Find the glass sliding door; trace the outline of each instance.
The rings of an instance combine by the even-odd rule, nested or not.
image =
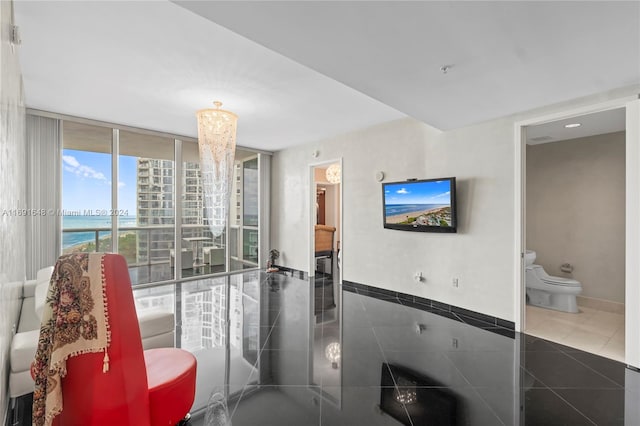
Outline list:
[[[118,251],[125,257],[129,265],[132,282],[137,284],[175,279],[174,265],[175,261],[174,241],[175,237],[175,139],[167,138],[126,131],[119,131],[119,149],[118,210],[126,214],[119,217],[118,229],[119,233]]]
[[[112,205],[112,130],[108,128],[71,122],[63,122],[62,178],[62,218],[62,253],[104,251],[111,251]]]
[[[236,163],[234,169],[233,189],[231,198],[230,227],[232,239],[231,246],[231,271],[257,267],[259,263],[259,177],[258,154],[238,149],[236,153]]]
[[[256,267],[258,263],[258,244],[259,242],[258,235],[258,159],[256,155],[256,157],[243,161],[242,165],[243,171],[243,246],[243,260]]]

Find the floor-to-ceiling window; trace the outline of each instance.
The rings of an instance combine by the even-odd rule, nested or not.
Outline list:
[[[111,235],[113,211],[112,200],[112,130],[108,128],[65,121],[63,129],[62,180],[62,229],[62,253],[79,252],[112,251],[112,239]]]
[[[231,270],[238,270],[255,267],[259,264],[259,180],[258,155],[254,153],[245,151],[237,153],[234,174],[230,216],[230,246],[232,263]]]
[[[174,139],[120,130],[119,135],[118,178],[118,210],[129,214],[118,217],[118,227],[119,237],[118,252],[126,258],[130,268],[130,274],[136,283],[142,283],[167,280],[174,278],[175,272],[172,268],[174,261],[175,215],[174,211],[175,203],[175,158]]]
[[[141,131],[74,122],[65,120],[63,124],[63,180],[62,185],[64,218],[63,225],[63,251],[116,251],[124,256],[128,263],[133,285],[177,280],[254,268],[259,265],[259,190],[260,186],[259,159],[260,154],[244,149],[237,149],[227,229],[221,235],[213,236],[205,218],[197,141]],[[117,244],[112,243],[112,231],[118,234]]]
[[[218,236],[212,236],[205,218],[197,141],[173,135],[108,125],[88,120],[76,120],[60,117],[63,160],[58,163],[62,171],[63,244],[65,252],[113,251],[122,254],[128,263],[137,311],[140,315],[170,312],[174,314],[176,345],[195,353],[201,365],[216,366],[199,372],[199,396],[194,407],[202,409],[214,389],[227,389],[230,394],[242,391],[247,384],[257,383],[262,370],[259,350],[264,345],[263,322],[269,317],[262,307],[264,295],[259,281],[266,276],[257,270],[261,260],[262,229],[267,229],[268,215],[263,204],[268,197],[269,167],[269,155],[241,148],[236,150],[232,181],[233,185],[226,229]]]
[[[226,271],[227,260],[226,249],[226,231],[216,237],[211,233],[207,219],[204,213],[204,198],[199,161],[198,144],[194,141],[182,141],[182,165],[181,226],[180,235],[183,255],[182,270],[183,275],[195,276]]]

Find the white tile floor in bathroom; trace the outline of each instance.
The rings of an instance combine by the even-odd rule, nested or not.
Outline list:
[[[624,338],[625,330],[623,314],[607,312],[587,307],[579,306],[580,313],[573,314],[527,305],[526,310],[525,333],[589,352],[618,361],[624,362]]]

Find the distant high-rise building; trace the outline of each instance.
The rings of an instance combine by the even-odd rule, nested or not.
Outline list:
[[[169,258],[169,250],[173,247],[175,218],[174,212],[176,179],[174,177],[174,162],[170,160],[143,158],[137,158],[137,226],[153,228],[147,232],[138,230],[137,245],[136,250],[138,263],[166,262]],[[203,212],[202,190],[199,174],[199,165],[194,162],[185,162],[183,167],[182,192],[182,225],[204,225]],[[203,236],[203,228],[195,228],[186,232],[185,236]]]

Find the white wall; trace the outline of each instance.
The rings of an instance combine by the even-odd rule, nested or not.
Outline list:
[[[528,146],[526,156],[526,197],[526,239],[528,248],[537,251],[536,263],[542,265],[549,274],[574,278],[580,281],[583,289],[582,296],[623,303],[625,294],[625,132],[608,134]],[[559,267],[566,262],[574,266],[573,274],[564,274]]]
[[[320,143],[293,148],[275,153],[273,159],[272,190],[272,244],[281,251],[281,260],[284,265],[307,271],[310,258],[308,240],[310,233],[308,197],[309,189],[308,164],[343,157],[342,181],[343,189],[343,240],[341,244],[344,256],[356,256],[351,258],[343,257],[345,279],[357,281],[358,271],[363,272],[364,268],[355,268],[350,271],[350,265],[380,263],[379,258],[385,251],[385,240],[381,223],[382,214],[380,185],[375,179],[375,172],[382,169],[392,178],[400,180],[421,175],[425,150],[424,138],[433,138],[438,132],[423,124],[412,120],[403,120],[382,125],[363,131],[351,133]],[[360,247],[363,241],[370,245],[371,239],[376,241],[374,251]],[[316,147],[320,147],[320,156],[316,160],[310,155]]]
[[[277,152],[274,156],[272,179],[272,243],[280,252],[283,265],[307,271],[309,260],[309,164],[336,158],[343,157],[343,278],[347,280],[429,298],[509,320],[514,322],[514,249],[515,203],[514,172],[515,156],[514,125],[517,121],[639,93],[640,87],[633,86],[459,129],[443,132],[411,119],[399,120],[318,142]],[[458,210],[460,226],[457,234],[414,233],[382,229],[381,185],[375,179],[375,172],[385,171],[387,182],[408,179],[454,176],[458,178]],[[411,278],[416,271],[422,271],[427,281],[418,285]],[[459,278],[460,287],[455,288],[450,284],[453,277]],[[316,148],[321,153],[318,159],[310,155]]]
[[[25,180],[26,174],[25,117],[21,73],[16,50],[11,46],[8,39],[8,29],[12,22],[12,2],[0,1],[0,63],[2,67],[0,74],[0,238],[0,420],[4,421],[8,399],[7,389],[9,350],[12,334],[12,329],[16,321],[19,307],[18,298],[21,294],[21,287],[18,282],[25,279],[25,238],[26,230],[24,217],[15,215],[12,209],[25,208],[26,193]]]
[[[511,221],[512,193],[512,130],[508,123],[481,125],[444,134],[424,124],[411,119],[404,119],[367,129],[310,146],[282,151],[274,155],[274,205],[285,207],[272,212],[275,231],[274,245],[280,248],[285,265],[304,270],[308,269],[304,240],[299,237],[308,235],[305,227],[307,207],[303,197],[306,193],[304,164],[310,161],[313,148],[319,148],[321,159],[343,157],[343,278],[347,280],[422,296],[510,319],[513,306],[500,306],[495,303],[510,285]],[[432,178],[454,176],[458,177],[459,233],[453,234],[418,233],[390,230],[382,228],[382,207],[381,184],[375,180],[375,172],[384,170],[387,181],[400,181],[409,178]],[[418,284],[412,279],[415,271],[422,271],[427,282]],[[450,283],[454,276],[459,278],[460,287],[454,290]],[[486,142],[478,144],[478,133],[485,135]],[[489,151],[498,153],[488,157]]]

